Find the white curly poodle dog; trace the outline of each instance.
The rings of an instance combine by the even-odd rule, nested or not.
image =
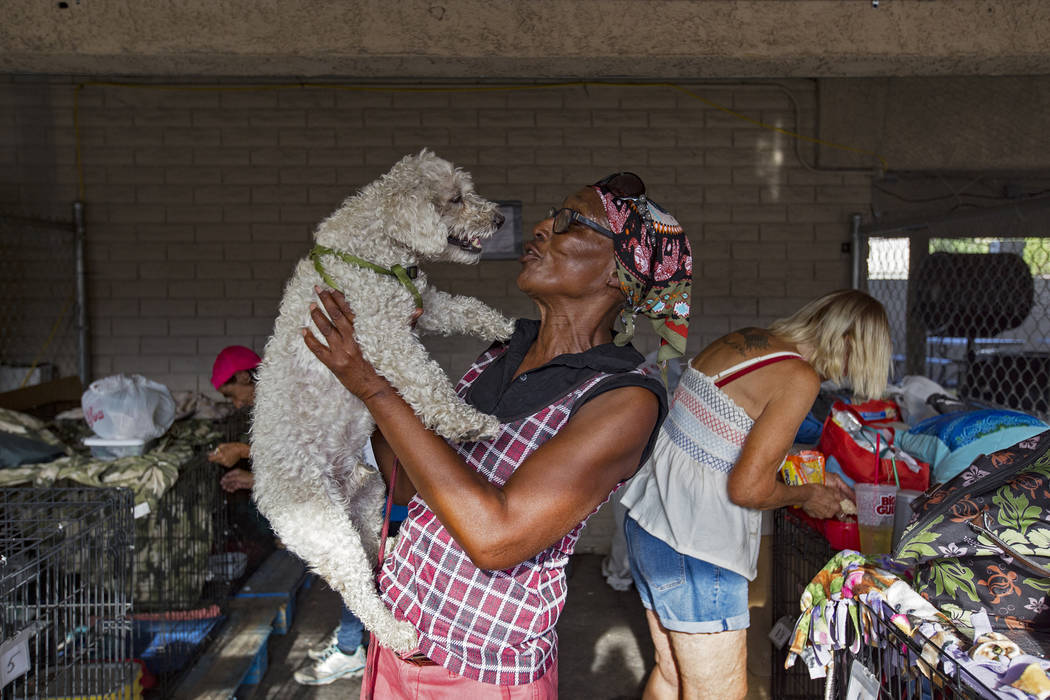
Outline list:
[[[471,176],[426,149],[402,159],[387,173],[352,196],[318,227],[311,256],[300,261],[284,292],[274,330],[258,372],[251,439],[256,503],[285,545],[325,579],[383,644],[402,653],[416,647],[416,632],[410,624],[396,621],[378,598],[373,576],[385,489],[381,476],[360,460],[375,425],[365,405],[344,388],[304,344],[300,329],[311,324],[308,305],[316,299],[314,285],[326,285],[342,290],[355,316],[355,336],[364,357],[396,388],[429,428],[454,441],[494,435],[499,420],[475,410],[458,398],[448,378],[418,340],[416,331],[473,335],[489,340],[509,338],[514,322],[473,297],[448,295],[431,287],[416,265],[425,261],[478,262],[482,240],[492,236],[503,221],[496,204],[475,195]],[[412,316],[420,303],[424,311],[413,331]]]

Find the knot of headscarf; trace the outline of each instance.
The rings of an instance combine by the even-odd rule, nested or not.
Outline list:
[[[635,317],[639,314],[649,318],[661,342],[657,360],[661,361],[684,355],[688,330],[691,296],[692,261],[690,245],[682,227],[672,215],[644,196],[623,196],[604,185],[607,179],[593,185],[601,199],[612,231],[617,272],[621,287],[626,297],[625,305],[620,317],[624,329],[613,338],[616,345],[623,346],[632,339],[635,331]]]

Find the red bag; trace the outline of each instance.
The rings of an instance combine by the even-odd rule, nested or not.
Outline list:
[[[893,445],[894,431],[889,424],[897,420],[900,414],[899,409],[894,402],[878,400],[854,405],[836,401],[822,427],[819,448],[827,457],[834,457],[846,475],[857,482],[870,483],[899,484],[900,489],[924,491],[930,486],[930,468],[928,463],[917,460]],[[851,415],[861,427],[861,439],[869,443],[867,449],[856,441],[851,433],[834,421],[835,412],[843,412]],[[874,448],[877,443],[880,456],[877,472]]]
[[[847,404],[841,401],[837,402],[850,409],[867,425],[882,427],[901,420],[901,411],[899,406],[895,401],[886,399],[875,399],[860,403]]]

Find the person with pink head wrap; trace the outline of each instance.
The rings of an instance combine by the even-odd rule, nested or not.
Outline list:
[[[255,388],[254,370],[261,362],[261,358],[252,350],[244,346],[235,345],[224,348],[217,356],[213,364],[211,382],[217,391],[230,400],[237,409],[249,408],[254,404]],[[208,460],[231,469],[222,478],[220,482],[224,490],[231,492],[243,489],[251,489],[254,484],[254,477],[251,471],[243,468],[234,468],[239,462],[250,458],[250,447],[245,441],[222,443],[209,453]]]

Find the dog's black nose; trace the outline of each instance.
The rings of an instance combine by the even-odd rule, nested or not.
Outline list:
[[[494,216],[494,223],[497,228],[501,227],[505,220],[503,214],[497,211]]]

